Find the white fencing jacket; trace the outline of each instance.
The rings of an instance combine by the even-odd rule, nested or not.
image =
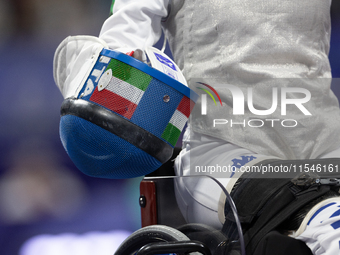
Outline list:
[[[285,0],[230,0],[226,1],[216,0],[197,1],[191,0],[116,0],[113,9],[113,15],[106,20],[99,35],[111,48],[123,51],[150,46],[159,40],[163,27],[175,60],[184,73],[190,87],[199,93],[206,83],[216,89],[217,94],[211,91],[206,107],[206,115],[202,114],[202,105],[200,99],[194,109],[190,122],[191,129],[195,132],[214,137],[247,149],[256,153],[287,159],[317,158],[340,147],[340,118],[338,100],[330,89],[331,81],[331,70],[328,58],[330,43],[330,10],[331,0]],[[322,235],[302,233],[302,237],[313,250],[314,254],[334,255],[334,249],[339,249],[339,229],[327,232],[327,239],[318,238]],[[233,106],[235,98],[239,101],[244,99],[243,112],[235,114]],[[306,229],[307,233],[329,231],[320,229],[318,224],[311,224]],[[328,208],[327,217],[338,210],[338,205]],[[231,93],[232,85],[239,92],[237,96]],[[221,100],[221,105],[213,103],[212,97],[218,102],[217,93]],[[223,124],[216,125],[216,119],[223,120]],[[337,221],[336,217],[330,218]]]
[[[255,152],[286,159],[316,158],[339,147],[340,143],[340,130],[338,126],[340,117],[337,99],[330,89],[331,81],[331,72],[328,56],[330,41],[330,10],[331,0],[270,1],[266,0],[235,0],[225,1],[209,0],[205,1],[161,0],[126,0],[115,2],[112,16],[105,21],[99,37],[105,41],[112,49],[129,48],[143,48],[158,41],[164,27],[175,60],[184,73],[190,87],[196,91],[201,92],[197,87],[203,87],[199,82],[207,84],[215,88],[221,99],[222,105],[215,105],[208,95],[207,115],[201,115],[201,104],[200,99],[194,109],[190,122],[193,131],[218,138]],[[244,96],[244,114],[234,114],[233,101],[237,96],[231,94],[229,86],[235,86]],[[248,110],[248,102],[250,92],[254,111],[262,111],[269,110],[269,114],[263,115],[254,114]],[[214,125],[215,119],[223,119],[225,124]],[[282,96],[288,99],[282,107]],[[300,105],[293,102],[300,99]],[[292,88],[300,91],[292,92]]]

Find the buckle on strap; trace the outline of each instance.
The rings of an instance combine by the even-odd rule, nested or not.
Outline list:
[[[336,178],[331,178],[321,177],[318,175],[314,173],[304,173],[296,177],[291,180],[292,183],[298,186],[308,187],[312,185],[326,185],[339,187],[340,185],[340,179]]]

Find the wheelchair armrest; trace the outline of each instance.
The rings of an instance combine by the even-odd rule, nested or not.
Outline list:
[[[142,227],[150,225],[161,224],[173,227],[175,228],[186,223],[178,207],[175,195],[174,184],[174,180],[170,178],[158,179],[150,179],[150,177],[165,176],[175,176],[173,165],[174,160],[180,152],[181,148],[175,148],[173,155],[170,160],[163,165],[157,170],[151,174],[147,175],[148,179],[143,179],[140,185],[140,197],[139,201],[141,208]]]
[[[141,211],[142,227],[158,224],[165,225],[175,228],[187,223],[184,218],[178,207],[175,195],[174,186],[174,180],[170,178],[164,179],[149,179],[147,180],[143,179],[140,185],[140,201]]]

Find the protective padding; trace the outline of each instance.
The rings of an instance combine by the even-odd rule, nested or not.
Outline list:
[[[152,172],[161,166],[161,162],[123,139],[96,125],[79,117],[71,115],[66,115],[61,117],[60,124],[60,135],[62,143],[66,151],[74,163],[84,174],[95,177],[119,179],[124,178],[131,178],[143,175]]]

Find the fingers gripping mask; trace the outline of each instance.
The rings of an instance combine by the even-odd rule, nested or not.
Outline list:
[[[165,54],[151,47],[145,51],[154,68],[125,54],[107,49],[105,42],[95,37],[77,36],[67,38],[61,43],[56,52],[54,60],[54,79],[65,99],[61,106],[60,137],[65,150],[76,166],[84,173],[91,176],[105,178],[131,178],[147,174],[157,169],[171,157],[175,145],[197,99],[198,95],[187,87],[185,80],[178,68]]]

